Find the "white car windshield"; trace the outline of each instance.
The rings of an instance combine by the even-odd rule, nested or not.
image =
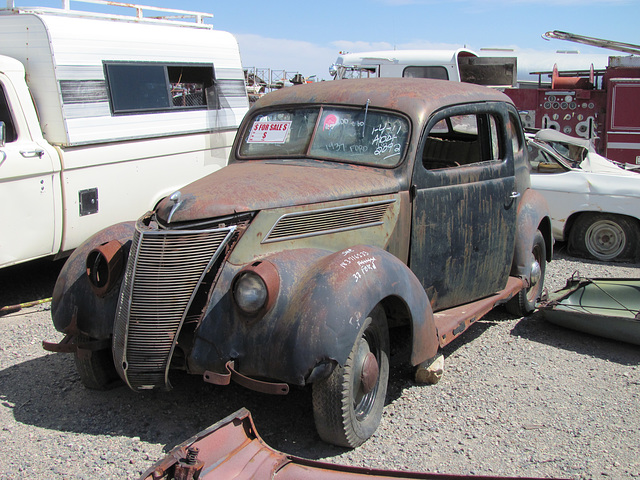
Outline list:
[[[248,124],[248,128],[244,133],[239,152],[240,158],[309,157],[338,161],[347,163],[391,167],[398,165],[403,159],[409,136],[409,122],[402,116],[373,110],[365,107],[361,108],[328,107],[304,107],[256,113]]]

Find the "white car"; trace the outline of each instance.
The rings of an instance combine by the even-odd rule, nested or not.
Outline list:
[[[531,186],[545,197],[549,205],[554,239],[568,242],[568,252],[573,255],[605,261],[638,261],[640,257],[640,174],[624,168],[597,154],[589,140],[572,137],[553,130],[543,130],[527,137],[529,159],[532,167]]]

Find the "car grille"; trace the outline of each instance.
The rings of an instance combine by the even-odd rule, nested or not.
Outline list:
[[[383,218],[389,207],[396,200],[386,200],[363,204],[287,214],[280,217],[274,226],[265,237],[262,243],[290,240],[312,236],[370,227],[383,224]]]
[[[203,278],[228,243],[236,227],[230,227],[193,231],[151,230],[138,222],[121,291],[115,319],[113,349],[115,365],[123,379],[135,390],[145,390],[159,387],[170,388],[168,377],[169,366],[179,332],[197,289]]]

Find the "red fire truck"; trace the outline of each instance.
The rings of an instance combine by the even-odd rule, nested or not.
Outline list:
[[[636,165],[640,165],[640,55],[640,46],[556,31],[545,33],[546,38],[561,39],[633,54],[625,57],[610,56],[608,66],[603,70],[590,69],[582,71],[559,72],[555,66],[552,72],[532,72],[539,76],[538,88],[506,88],[505,93],[510,96],[520,111],[525,128],[551,128],[570,135],[593,140],[598,153],[614,161]],[[542,79],[545,75],[551,79],[550,85],[543,85]]]

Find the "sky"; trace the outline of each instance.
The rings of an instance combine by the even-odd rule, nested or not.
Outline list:
[[[556,62],[560,70],[588,69],[592,62],[595,68],[605,68],[609,56],[619,56],[627,54],[560,40],[546,40],[541,37],[547,31],[558,30],[586,36],[640,45],[640,32],[637,27],[640,16],[640,0],[381,0],[259,1],[153,0],[140,0],[138,4],[210,13],[215,16],[205,23],[212,23],[214,28],[231,32],[237,38],[244,67],[290,72],[289,79],[297,72],[306,77],[314,76],[318,80],[330,80],[329,69],[341,51],[354,53],[378,50],[409,49],[444,49],[469,48],[481,55],[496,55],[490,49],[513,49],[507,55],[518,57],[518,78],[524,78],[529,71],[551,70]],[[81,10],[133,14],[133,10],[72,1],[71,8]],[[14,0],[16,6],[62,7],[62,0]],[[580,53],[555,53],[559,50]]]

